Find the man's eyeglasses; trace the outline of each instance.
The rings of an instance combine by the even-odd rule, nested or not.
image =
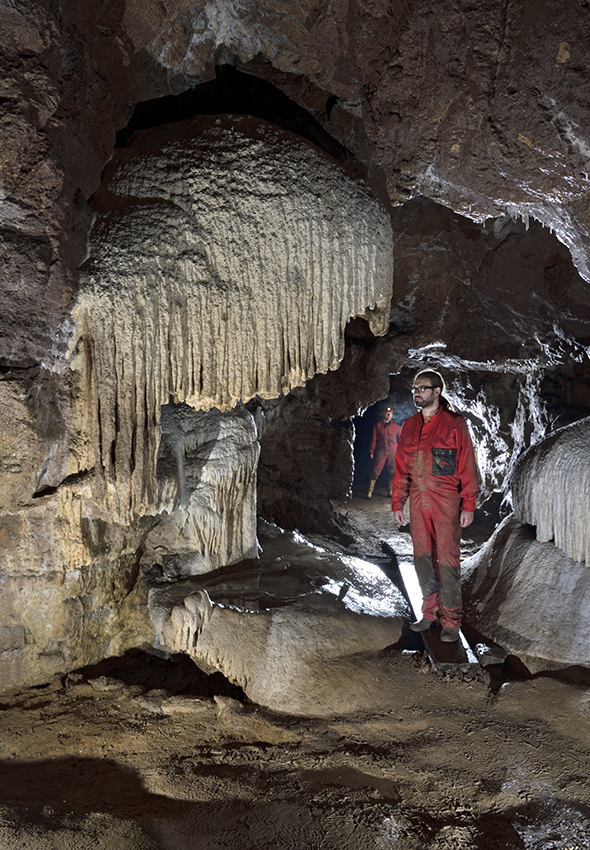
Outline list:
[[[412,394],[413,393],[417,392],[422,393],[426,390],[429,389],[433,389],[433,385],[419,385],[421,386],[413,387],[411,389]]]

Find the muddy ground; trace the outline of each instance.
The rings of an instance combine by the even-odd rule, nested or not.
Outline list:
[[[470,681],[433,674],[421,654],[392,646],[379,655],[390,691],[387,710],[322,719],[304,719],[275,714],[244,702],[242,694],[220,678],[208,680],[185,659],[166,660],[139,651],[120,661],[59,678],[44,686],[0,698],[0,850],[215,850],[257,848],[360,850],[389,847],[398,850],[533,850],[586,850],[590,845],[590,688],[545,677],[492,684],[488,678]],[[376,658],[359,655],[353,659],[360,671]]]

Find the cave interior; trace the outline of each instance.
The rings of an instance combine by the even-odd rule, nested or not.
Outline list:
[[[397,564],[412,562],[409,532],[393,523],[383,476],[370,503],[366,498],[371,430],[387,403],[399,425],[414,411],[410,389],[415,372],[428,366],[444,374],[449,401],[466,417],[476,452],[481,488],[474,525],[462,534],[464,627],[471,643],[497,653],[476,680],[489,703],[511,682],[586,694],[590,679],[587,633],[590,622],[590,227],[587,81],[590,13],[582,0],[544,3],[538,19],[523,4],[453,3],[434,11],[429,3],[320,4],[152,3],[60,3],[10,2],[4,14],[1,239],[3,259],[0,352],[2,439],[0,462],[0,689],[10,734],[17,709],[36,710],[35,693],[125,695],[154,717],[193,718],[182,699],[218,707],[207,723],[225,723],[245,746],[293,744],[288,725],[246,732],[241,711],[265,711],[289,718],[363,717],[386,710],[390,700],[374,684],[380,674],[394,691],[425,671],[423,647],[406,629],[411,615]],[[379,833],[382,847],[582,847],[590,824],[588,794],[570,792],[563,843],[541,844],[555,829],[554,811],[504,801],[474,816],[438,815],[426,791],[419,817],[374,778],[371,789],[406,813]],[[3,761],[11,791],[3,791],[0,820],[0,837],[34,849],[51,828],[65,840],[68,815],[88,837],[96,826],[85,802],[45,797],[44,821],[34,828],[22,811],[42,804],[56,755],[28,775],[22,730],[8,736]],[[346,776],[318,772],[313,782],[348,789],[368,787],[350,765]],[[189,833],[187,812],[168,810],[163,797],[154,810]],[[190,846],[156,829],[150,820],[150,847]],[[122,822],[145,823],[110,799],[100,809]],[[135,833],[122,844],[112,823],[102,846],[144,847]],[[323,846],[367,847],[362,837],[333,838]],[[590,759],[590,730],[583,729],[579,764]],[[220,836],[201,846],[227,847]],[[365,653],[362,672],[351,661]]]

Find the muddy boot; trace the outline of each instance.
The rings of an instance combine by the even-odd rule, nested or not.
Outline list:
[[[370,480],[368,488],[365,499],[371,499],[374,489],[376,483],[376,479],[370,479]]]
[[[393,479],[390,479],[388,483],[388,495],[391,499],[392,493],[392,489]]]

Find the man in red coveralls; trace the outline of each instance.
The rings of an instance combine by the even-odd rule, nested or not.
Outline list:
[[[391,496],[391,485],[394,473],[396,450],[402,427],[393,421],[393,408],[388,406],[384,411],[383,420],[375,423],[369,449],[369,455],[373,462],[369,484],[366,496],[367,500],[371,498],[377,480],[386,464],[389,482],[388,493]]]
[[[442,376],[434,370],[423,370],[416,376],[412,390],[415,405],[419,412],[405,420],[398,444],[392,495],[392,509],[396,523],[405,523],[403,508],[409,494],[410,504],[410,523],[415,566],[423,596],[422,619],[409,627],[414,631],[425,632],[438,620],[442,624],[441,640],[445,642],[457,641],[461,621],[460,544],[461,529],[471,524],[479,490],[474,452],[466,423],[463,417],[452,411],[443,395],[444,383]]]

